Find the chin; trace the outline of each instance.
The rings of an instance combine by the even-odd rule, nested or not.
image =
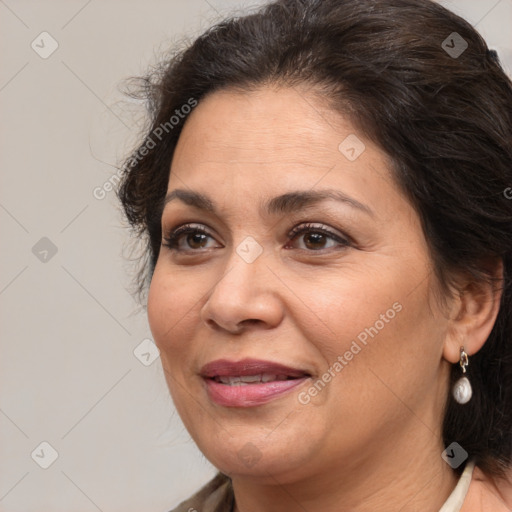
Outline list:
[[[294,433],[283,429],[278,435],[270,430],[262,432],[261,426],[256,429],[244,427],[243,432],[237,431],[233,432],[219,428],[218,436],[216,442],[212,444],[212,437],[207,434],[199,437],[193,436],[198,447],[208,460],[221,472],[231,477],[236,476],[248,476],[259,479],[258,481],[275,484],[275,477],[282,483],[300,478],[299,474],[313,459],[312,449],[305,444],[304,433]]]

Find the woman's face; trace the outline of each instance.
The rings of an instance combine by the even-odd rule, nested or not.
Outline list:
[[[262,88],[248,93],[222,91],[213,93],[198,105],[186,122],[171,165],[167,202],[162,216],[163,244],[155,269],[148,300],[149,323],[161,357],[171,395],[184,424],[203,453],[217,468],[228,474],[286,482],[363,463],[366,458],[391,457],[397,463],[439,440],[449,365],[442,358],[443,343],[449,332],[449,318],[434,301],[435,280],[418,216],[392,180],[385,154],[340,116],[327,109],[315,96],[303,90]],[[173,235],[177,228],[188,224],[190,231]]]

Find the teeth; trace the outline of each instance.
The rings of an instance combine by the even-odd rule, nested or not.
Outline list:
[[[275,381],[281,381],[289,379],[286,375],[264,374],[259,374],[257,375],[233,376],[221,376],[215,377],[215,380],[224,384],[232,386],[237,385],[247,385],[255,383],[265,383]]]
[[[266,376],[255,375],[251,376],[247,375],[249,376],[244,376],[240,377],[241,381],[247,383],[261,382],[261,381],[265,382],[265,380],[261,380]]]

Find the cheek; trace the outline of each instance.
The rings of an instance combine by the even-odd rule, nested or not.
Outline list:
[[[148,293],[147,312],[149,325],[155,342],[164,357],[171,350],[174,356],[184,344],[180,342],[183,338],[186,329],[187,317],[197,300],[191,291],[194,287],[181,285],[175,274],[171,275],[162,270],[157,264]]]
[[[294,288],[307,307],[304,312],[305,316],[297,317],[297,321],[302,327],[308,339],[315,345],[320,338],[331,340],[327,343],[320,341],[319,349],[332,360],[350,350],[351,342],[358,341],[361,346],[375,338],[382,338],[384,332],[393,330],[393,324],[403,308],[399,300],[402,295],[394,275],[389,272],[379,271],[366,267],[363,273],[355,269],[345,267],[334,272],[340,276],[334,280],[332,275],[322,280],[316,280]],[[300,320],[307,317],[309,321]]]
[[[310,320],[322,319],[311,324],[302,321],[302,325],[308,339],[315,344],[322,355],[327,372],[338,361],[331,374],[335,375],[332,388],[347,391],[349,396],[357,396],[365,388],[371,402],[378,400],[374,390],[379,389],[386,395],[390,394],[379,378],[403,396],[410,395],[412,384],[417,384],[424,392],[432,383],[441,355],[444,324],[429,313],[428,294],[425,282],[411,292],[415,278],[402,270],[382,268],[378,271],[371,269],[363,275],[347,272],[343,272],[343,278],[322,288],[329,293],[315,293],[313,286],[306,287],[302,294],[310,299],[308,303],[311,307]],[[347,393],[340,393],[339,397],[347,401]],[[315,402],[322,402],[326,397],[319,397]],[[321,324],[320,330],[316,330],[316,324]]]
[[[156,344],[160,347],[163,332],[165,332],[166,324],[171,325],[168,316],[165,312],[172,312],[172,308],[171,305],[172,301],[166,292],[159,274],[157,266],[153,275],[148,294],[147,309],[148,322]]]

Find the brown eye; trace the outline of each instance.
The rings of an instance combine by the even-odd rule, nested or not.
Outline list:
[[[350,245],[349,241],[322,226],[309,224],[295,228],[288,236],[293,240],[302,240],[304,247],[298,247],[299,249],[311,251],[318,251],[338,246],[346,247]],[[334,242],[329,245],[329,242]]]
[[[203,233],[199,233],[195,232],[197,233],[191,233],[186,236],[185,239],[189,246],[194,249],[203,248],[207,240],[208,236]]]
[[[212,236],[201,226],[189,225],[185,225],[176,229],[164,237],[163,245],[171,250],[179,251],[193,251],[210,248],[207,245],[209,239],[214,240]]]
[[[303,238],[305,244],[308,249],[323,249],[325,245],[328,240],[328,238],[325,234],[316,232],[309,232],[304,235]]]

